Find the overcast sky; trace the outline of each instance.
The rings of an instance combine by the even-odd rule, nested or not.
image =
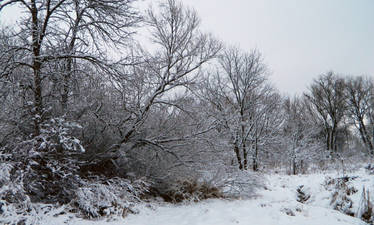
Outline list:
[[[333,69],[337,73],[353,75],[374,75],[374,0],[230,0],[181,0],[184,4],[195,8],[201,17],[203,29],[213,33],[220,39],[229,44],[238,45],[245,50],[256,48],[263,54],[265,61],[269,67],[272,74],[270,79],[282,93],[299,94],[306,90],[311,81],[319,75]],[[0,20],[9,20],[17,18],[19,14],[9,11],[1,13]],[[151,0],[146,0],[145,3],[154,2]]]
[[[314,78],[323,73],[333,70],[338,73],[354,75],[374,75],[374,0],[230,0],[183,0],[184,4],[194,7],[200,15],[204,29],[209,30],[225,42],[237,45],[246,50],[257,48],[263,55],[272,72],[271,79],[282,93],[298,94],[302,93]]]

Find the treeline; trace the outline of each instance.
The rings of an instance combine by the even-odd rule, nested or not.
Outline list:
[[[257,170],[280,165],[290,166],[293,174],[301,172],[311,163],[348,156],[371,156],[373,152],[374,97],[373,80],[368,77],[348,77],[329,72],[315,79],[305,94],[298,97],[283,97],[268,80],[268,70],[259,51],[255,50],[247,52],[235,47],[226,46],[212,35],[201,31],[199,26],[200,21],[195,11],[173,0],[169,0],[143,14],[135,8],[132,0],[105,1],[101,0],[64,0],[32,1],[5,0],[0,5],[0,12],[14,5],[22,8],[23,16],[14,27],[1,27],[0,50],[0,142],[1,162],[16,165],[9,170],[16,176],[25,176],[31,183],[25,184],[25,192],[35,200],[69,202],[75,189],[81,186],[77,176],[83,179],[120,177],[124,178],[145,177],[153,181],[157,191],[164,190],[165,181],[181,180],[188,176],[212,176],[216,171]],[[137,30],[145,27],[148,32],[150,43],[144,44],[133,38]]]
[[[286,121],[290,121],[286,127],[286,133],[290,132],[291,136],[291,142],[296,150],[304,147],[305,142],[308,143],[312,140],[320,146],[320,148],[328,158],[337,158],[342,159],[347,158],[358,159],[373,156],[374,130],[374,116],[373,112],[374,106],[374,87],[373,78],[366,76],[347,76],[339,75],[333,72],[328,72],[315,79],[309,87],[307,92],[300,97],[291,99],[289,98],[285,100],[286,116]]]

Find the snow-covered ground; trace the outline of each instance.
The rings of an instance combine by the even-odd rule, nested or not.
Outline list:
[[[263,189],[258,191],[257,199],[229,201],[221,200],[211,200],[196,204],[176,206],[162,206],[155,209],[143,208],[139,215],[133,215],[129,216],[124,224],[129,225],[189,225],[193,224],[198,225],[219,225],[242,224],[267,225],[321,225],[366,224],[359,219],[345,215],[332,209],[330,205],[331,197],[331,193],[322,185],[327,176],[337,177],[342,175],[336,174],[314,174],[310,175],[291,176],[281,175],[267,175],[267,190]],[[366,185],[374,186],[364,171],[360,171],[360,178],[354,179],[354,184],[360,191],[355,194],[354,198],[360,198],[362,188],[359,186]],[[297,189],[300,185],[304,185],[306,190],[311,194],[311,198],[304,204],[297,201]]]
[[[174,205],[163,203],[143,204],[135,207],[139,210],[139,214],[131,214],[123,218],[113,219],[109,220],[89,221],[74,217],[71,213],[58,216],[53,216],[53,212],[48,213],[42,217],[39,217],[41,224],[63,224],[86,225],[90,224],[127,225],[225,225],[236,224],[271,225],[344,225],[367,224],[358,219],[344,214],[332,209],[331,202],[331,195],[334,190],[325,185],[323,185],[329,177],[335,178],[342,177],[342,174],[334,173],[315,173],[317,174],[289,176],[273,174],[269,175],[265,175],[266,181],[266,188],[261,188],[257,193],[257,197],[246,200],[209,200],[198,203],[193,203]],[[367,189],[374,187],[373,175],[370,175],[364,169],[348,175],[358,177],[348,183],[349,185],[354,186],[357,191],[349,196],[352,200],[353,204],[351,210],[356,213],[358,209],[358,203],[361,197],[363,186]],[[300,185],[304,185],[303,190],[312,196],[304,203],[297,202],[297,189]]]

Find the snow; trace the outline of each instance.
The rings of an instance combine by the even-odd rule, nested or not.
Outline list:
[[[170,205],[158,207],[154,209],[143,207],[140,211],[140,215],[131,215],[126,219],[124,224],[129,225],[139,225],[143,224],[152,225],[188,225],[192,224],[197,225],[219,225],[242,224],[271,225],[320,225],[327,224],[331,225],[356,224],[367,224],[358,219],[346,215],[330,208],[330,193],[321,185],[327,176],[337,177],[340,174],[314,174],[310,175],[291,176],[279,175],[267,175],[267,187],[272,187],[263,190],[259,190],[258,195],[255,199],[230,201],[226,200],[212,200],[194,204],[175,206]],[[304,185],[312,194],[311,199],[305,204],[297,202],[296,190],[300,185]],[[365,183],[361,180],[355,184],[359,186]]]
[[[234,201],[233,202],[216,200],[193,205],[174,207],[170,206],[166,207],[162,207],[156,210],[150,210],[144,211],[139,215],[131,215],[125,223],[127,225],[138,225],[142,224],[153,225],[170,225],[174,224],[187,225],[193,224],[198,225],[219,225],[242,224],[272,225],[277,224],[281,225],[283,224],[288,225],[295,224],[299,225],[306,224],[310,225],[333,224],[363,224],[357,219],[343,215],[335,211],[317,207],[308,207],[301,205],[290,204],[285,202],[260,198],[256,200]],[[286,214],[287,209],[291,209],[296,215],[292,216]],[[295,206],[299,207],[302,212],[295,211]]]
[[[293,175],[295,176],[273,174],[265,175],[266,181],[266,188],[261,188],[253,198],[244,200],[226,200],[220,199],[208,200],[197,203],[187,203],[175,205],[166,203],[144,203],[136,205],[135,208],[138,214],[130,214],[123,218],[119,218],[103,219],[95,221],[85,220],[69,213],[61,214],[55,217],[55,214],[59,214],[57,210],[45,213],[39,224],[65,224],[86,225],[90,224],[121,225],[218,225],[244,224],[265,225],[362,225],[367,224],[357,218],[349,216],[332,209],[331,202],[331,195],[334,189],[329,186],[324,185],[329,177],[333,178],[342,177],[342,173],[332,172],[330,173],[318,173],[306,175]],[[357,192],[349,196],[354,203],[352,209],[355,213],[359,208],[359,203],[364,185],[367,190],[374,186],[372,176],[363,169],[352,174],[343,174],[358,177],[348,183],[356,188]],[[297,202],[297,189],[300,185],[304,185],[303,190],[312,196],[304,203]]]
[[[114,221],[100,220],[102,221],[90,221],[77,218],[67,215],[59,216],[58,218],[54,217],[44,218],[44,224],[54,224],[59,225],[66,224],[87,225],[91,224],[124,225],[219,225],[244,224],[267,225],[322,225],[326,224],[331,225],[362,225],[366,224],[359,219],[347,216],[334,210],[318,207],[300,204],[294,204],[287,202],[260,198],[253,200],[238,200],[234,201],[222,200],[211,200],[195,204],[181,205],[177,206],[169,205],[159,206],[155,208],[144,205],[140,206],[140,213],[135,215],[130,215],[124,219],[118,219]],[[292,210],[295,216],[287,215],[288,210]]]

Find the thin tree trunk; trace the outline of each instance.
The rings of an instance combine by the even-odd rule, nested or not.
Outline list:
[[[73,71],[73,59],[69,57],[67,60],[66,65],[66,74],[64,74],[63,81],[63,88],[61,98],[61,102],[62,110],[64,114],[67,113],[67,110],[70,87],[70,82]],[[72,38],[69,44],[68,51],[68,53],[72,53],[74,49],[77,38],[78,27],[81,21],[82,17],[82,13],[80,13],[76,12],[76,16],[77,16],[73,30],[72,34]]]
[[[296,175],[296,159],[297,158],[293,157],[292,162],[292,174],[295,175]]]
[[[330,144],[330,130],[328,127],[326,130],[326,147],[328,151],[331,151]]]
[[[234,145],[234,151],[237,157],[237,160],[239,165],[239,169],[242,170],[243,170],[243,166],[242,161],[240,154],[240,151],[238,146],[236,142]]]
[[[244,162],[243,169],[246,170],[247,170],[248,166],[246,165],[248,165],[248,161],[247,157],[248,159],[248,154],[246,149],[246,145],[244,141],[242,148],[243,150],[243,156]]]
[[[255,138],[255,144],[254,148],[255,146],[254,150],[256,151],[254,151],[253,164],[253,171],[258,171],[258,149],[257,138]]]
[[[337,134],[336,135],[337,131],[337,126],[338,125],[334,124],[332,129],[331,132],[331,147],[332,151],[336,153],[337,151],[337,145],[336,141],[337,137],[336,138]]]
[[[364,143],[369,150],[372,155],[373,152],[373,142],[372,144],[371,138],[367,131],[366,127],[362,119],[360,118],[359,124],[360,128],[359,130]]]

